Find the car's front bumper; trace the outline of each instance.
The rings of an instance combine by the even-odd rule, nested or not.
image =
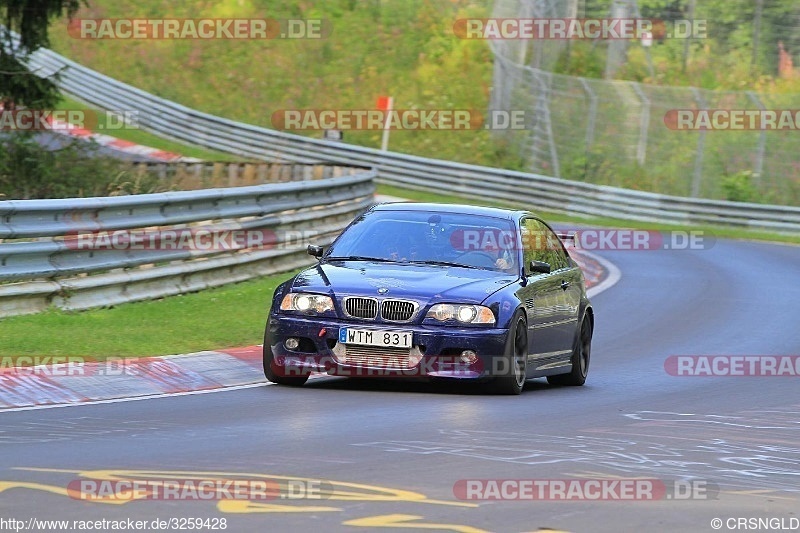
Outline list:
[[[326,372],[333,375],[353,377],[379,377],[480,379],[504,374],[510,371],[504,355],[507,333],[507,329],[399,324],[372,324],[328,318],[280,315],[270,315],[264,347],[272,351],[272,371],[281,376],[306,375],[311,372]],[[370,353],[385,352],[375,357],[363,358],[354,362],[347,349],[353,345],[342,346],[339,342],[340,327],[356,327],[362,329],[385,329],[413,333],[412,350],[371,348]],[[472,349],[477,355],[477,361],[470,363],[462,362],[460,352]],[[300,339],[300,347],[295,350],[288,350],[284,343],[290,337]]]

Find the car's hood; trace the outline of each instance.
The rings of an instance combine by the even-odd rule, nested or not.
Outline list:
[[[437,301],[448,301],[470,303],[480,303],[491,294],[518,280],[513,276],[492,271],[452,267],[367,262],[363,261],[338,261],[330,263],[319,264],[300,273],[294,280],[293,291],[307,290],[313,292],[327,293],[332,292],[337,296],[356,295],[408,298],[422,302]],[[388,289],[386,293],[379,293],[378,289]]]

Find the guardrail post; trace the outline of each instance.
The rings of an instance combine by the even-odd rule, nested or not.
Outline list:
[[[214,163],[211,169],[211,177],[212,183],[217,183],[224,169],[223,164],[218,162]]]
[[[228,187],[234,187],[238,185],[239,175],[239,169],[240,165],[231,163],[227,165],[227,171]]]

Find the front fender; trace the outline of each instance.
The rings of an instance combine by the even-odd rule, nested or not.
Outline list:
[[[277,286],[273,294],[271,307],[270,314],[273,315],[277,314],[280,309],[280,305],[282,300],[285,295],[289,290],[293,284],[294,278],[292,278]]]
[[[494,293],[485,299],[482,304],[493,310],[497,319],[496,328],[508,329],[516,311],[522,307],[522,303],[515,293],[519,286],[515,284]]]

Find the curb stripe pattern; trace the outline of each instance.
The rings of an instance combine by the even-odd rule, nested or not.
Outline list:
[[[3,369],[0,373],[0,412],[4,409],[34,406],[51,406],[56,404],[77,403],[116,398],[183,393],[249,384],[264,381],[261,365],[261,346],[254,346],[222,352],[206,351],[197,353],[180,355],[91,362],[76,366],[74,362],[13,369]]]
[[[143,156],[166,162],[201,162],[200,159],[182,156],[179,154],[161,150],[114,137],[109,135],[94,133],[89,130],[75,126],[67,122],[56,120],[51,118],[47,120],[53,127],[53,131],[65,135],[86,140],[91,140],[102,146],[106,146],[125,153]]]
[[[210,351],[162,357],[150,357],[85,363],[77,370],[66,363],[25,368],[0,369],[0,412],[32,408],[48,408],[72,404],[78,405],[129,398],[160,397],[252,385],[264,382],[262,367],[262,347],[260,345],[217,351]],[[587,290],[597,293],[594,289],[605,290],[614,283],[606,284],[610,269],[604,266],[605,261],[585,252],[577,253],[574,249],[569,252],[585,273]]]

